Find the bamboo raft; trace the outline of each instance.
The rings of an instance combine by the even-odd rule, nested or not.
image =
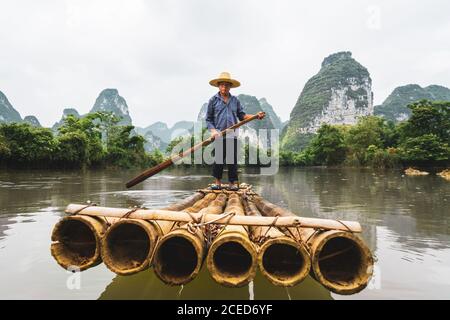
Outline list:
[[[51,253],[59,265],[66,269],[75,266],[84,271],[103,262],[113,272],[120,275],[130,275],[152,267],[158,278],[168,285],[182,285],[194,280],[204,262],[215,282],[228,287],[241,287],[252,281],[258,269],[274,285],[287,287],[297,285],[309,274],[317,281],[332,292],[345,295],[357,293],[366,287],[372,275],[374,259],[369,249],[358,234],[363,230],[358,222],[301,217],[266,200],[253,191],[251,185],[241,184],[238,191],[200,189],[186,199],[160,209],[134,208],[116,208],[100,207],[93,204],[69,204],[65,211],[68,215],[60,220],[55,226],[52,233]]]

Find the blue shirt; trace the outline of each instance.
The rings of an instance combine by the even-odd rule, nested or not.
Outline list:
[[[246,113],[244,112],[241,104],[237,97],[230,94],[229,95],[228,103],[226,103],[219,92],[212,97],[211,97],[208,104],[206,116],[206,120],[207,128],[210,130],[214,128],[221,131],[243,120]]]

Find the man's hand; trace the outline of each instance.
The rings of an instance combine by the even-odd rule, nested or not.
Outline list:
[[[213,137],[215,139],[221,136],[221,132],[215,129],[211,129],[211,137]]]
[[[259,112],[256,114],[258,119],[260,120],[264,118],[266,114],[266,113],[262,111],[260,112]],[[248,119],[249,118],[256,116],[251,114],[246,114],[243,119],[244,120]]]

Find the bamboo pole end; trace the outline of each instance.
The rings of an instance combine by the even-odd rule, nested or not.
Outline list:
[[[206,249],[202,234],[199,230],[194,234],[188,231],[185,227],[181,227],[170,232],[159,240],[155,250],[153,263],[154,271],[158,278],[165,283],[173,286],[186,284],[193,280],[199,273],[204,259]]]
[[[303,281],[310,272],[311,264],[311,260],[308,252],[304,246],[291,238],[286,236],[282,236],[280,237],[272,238],[265,241],[259,248],[258,261],[259,268],[262,274],[273,284],[277,286],[290,287],[294,286]]]
[[[151,265],[151,257],[157,240],[160,235],[158,230],[153,223],[144,220],[130,219],[123,219],[113,224],[107,231],[101,242],[101,251],[102,259],[106,266],[113,272],[120,275],[129,275],[137,273],[146,269]]]
[[[372,254],[367,246],[358,235],[348,232],[332,230],[317,234],[310,240],[311,248],[312,270],[311,275],[326,288],[335,293],[343,295],[348,295],[358,293],[366,287],[373,273],[374,258]]]
[[[79,216],[68,216],[61,219],[53,228],[51,238],[52,243],[50,248],[51,254],[59,265],[65,269],[76,268],[82,271],[97,265],[101,262],[101,239],[107,227],[105,223],[95,217]]]
[[[250,241],[246,232],[232,231],[225,230],[219,237],[215,239],[210,248],[206,260],[208,269],[212,278],[218,283],[224,286],[231,287],[241,287],[252,281],[256,274],[257,266],[257,247]]]

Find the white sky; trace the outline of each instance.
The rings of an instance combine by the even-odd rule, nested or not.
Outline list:
[[[159,1],[129,0],[0,0],[0,88],[23,117],[30,114],[36,115],[43,125],[50,126],[61,117],[63,107],[74,107],[81,113],[87,112],[93,105],[100,91],[105,88],[117,88],[128,104],[134,125],[146,126],[156,121],[163,121],[171,125],[178,120],[195,120],[200,107],[217,91],[207,83],[222,71],[230,71],[243,85],[232,94],[243,93],[266,98],[283,120],[287,119],[306,81],[317,72],[324,57],[338,51],[352,51],[354,58],[369,69],[372,78],[375,103],[380,104],[396,86],[412,83],[423,85],[438,84],[450,87],[450,0],[402,1],[325,1],[163,0]]]

